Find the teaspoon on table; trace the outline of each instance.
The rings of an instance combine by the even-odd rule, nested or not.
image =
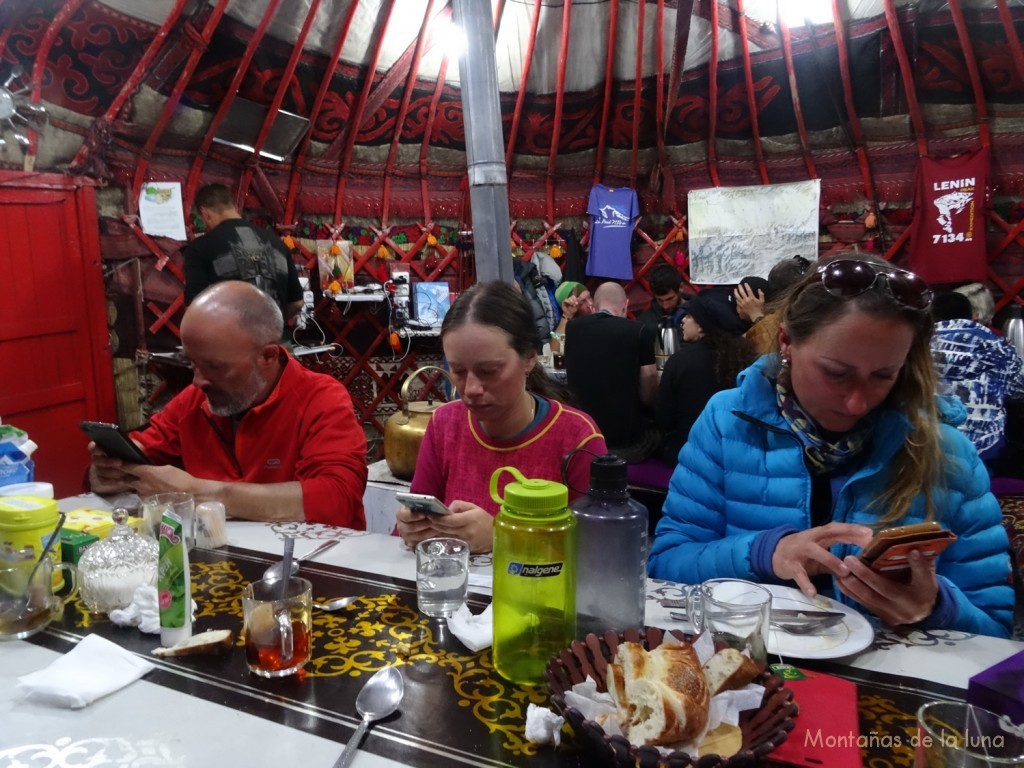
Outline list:
[[[314,603],[313,606],[318,609],[329,612],[339,611],[349,606],[359,599],[359,596],[347,596],[325,603]]]
[[[356,701],[357,712],[362,716],[362,721],[346,745],[344,750],[333,768],[343,768],[349,764],[360,742],[371,723],[386,717],[396,711],[404,695],[404,679],[397,667],[389,666],[377,671],[365,684],[358,694]]]
[[[340,539],[332,539],[323,543],[306,553],[293,559],[291,563],[290,575],[296,575],[299,570],[299,563],[304,560],[311,559],[323,553],[339,543]],[[283,566],[281,561],[269,566],[264,573],[263,579],[269,581],[275,581],[281,578]]]

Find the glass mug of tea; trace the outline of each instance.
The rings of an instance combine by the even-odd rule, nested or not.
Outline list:
[[[0,558],[0,640],[14,640],[27,638],[43,630],[53,619],[61,616],[64,604],[78,593],[78,581],[77,568],[68,562],[55,564],[48,555],[38,562],[34,557],[11,559]],[[61,595],[54,594],[54,568],[64,571],[65,594]]]
[[[244,588],[242,596],[246,658],[250,671],[262,677],[275,678],[293,674],[311,659],[312,584],[304,578],[292,576],[283,585],[281,580],[266,580],[250,583]]]

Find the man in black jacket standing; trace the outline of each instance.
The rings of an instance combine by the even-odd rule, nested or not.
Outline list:
[[[185,301],[187,306],[204,288],[215,283],[228,280],[241,280],[257,287],[277,301],[286,322],[297,314],[302,306],[302,289],[289,250],[277,236],[242,219],[229,189],[221,184],[210,184],[198,189],[194,205],[206,228],[206,234],[191,242],[184,250],[185,282]]]
[[[595,419],[605,438],[609,450],[631,463],[641,462],[658,448],[659,436],[650,419],[648,408],[655,403],[658,381],[654,348],[655,333],[637,320],[626,319],[627,299],[624,289],[618,283],[607,282],[600,285],[594,293],[594,314],[576,318],[566,327],[565,362],[568,387],[576,397],[581,408]]]

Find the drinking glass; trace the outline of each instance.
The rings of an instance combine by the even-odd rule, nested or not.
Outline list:
[[[985,709],[963,702],[937,701],[923,704],[917,711],[918,733],[916,743],[915,768],[995,768],[1001,766],[1024,766],[1024,732],[1006,718]]]
[[[182,529],[188,551],[194,550],[196,543],[195,514],[195,504],[193,495],[185,492],[167,492],[145,497],[142,502],[143,514],[147,531],[154,538],[159,539],[159,531],[162,518],[165,511],[171,511],[182,519]]]
[[[304,578],[292,576],[283,585],[282,580],[262,580],[245,585],[242,596],[246,659],[251,672],[263,677],[274,678],[293,674],[311,659],[312,584]]]
[[[77,568],[71,563],[59,563],[55,566],[48,556],[37,564],[37,560],[31,557],[12,559],[0,558],[0,640],[14,640],[27,638],[41,631],[55,618],[60,616],[65,603],[76,595],[78,590]],[[61,596],[54,594],[54,568],[65,571],[65,583],[71,584],[69,590]]]
[[[690,588],[687,593],[687,611],[695,632],[711,632],[716,650],[726,647],[732,647],[742,652],[763,668],[767,663],[766,641],[770,625],[771,593],[762,586],[748,581],[736,579],[712,579]]]
[[[429,617],[450,617],[465,601],[468,589],[468,573],[470,548],[467,542],[457,538],[438,537],[421,541],[416,547],[417,598],[419,611]]]

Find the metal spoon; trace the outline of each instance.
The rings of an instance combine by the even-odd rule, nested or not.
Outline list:
[[[356,698],[356,709],[362,717],[362,721],[346,745],[344,750],[333,768],[343,768],[349,764],[370,723],[388,716],[396,711],[404,695],[404,679],[398,668],[390,666],[377,671],[365,684]]]
[[[32,580],[34,576],[44,559],[48,557],[50,552],[59,538],[63,526],[67,517],[66,513],[60,512],[58,523],[44,547],[40,556],[30,572],[27,582],[25,595],[27,599],[27,594],[31,587]]]
[[[291,562],[290,575],[296,575],[299,570],[299,563],[304,560],[311,559],[319,555],[328,550],[340,542],[340,539],[331,539],[319,545],[305,554],[295,558]],[[269,581],[275,581],[281,578],[283,570],[283,562],[277,562],[269,566],[264,573],[263,579]]]
[[[328,612],[340,611],[357,601],[360,596],[348,596],[333,600],[327,603],[315,603],[313,604],[315,608]]]

